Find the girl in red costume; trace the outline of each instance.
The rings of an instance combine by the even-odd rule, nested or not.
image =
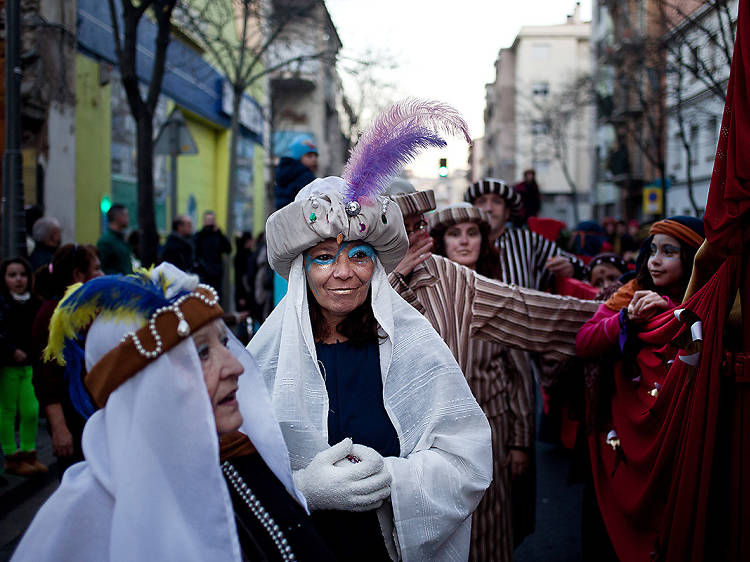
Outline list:
[[[601,306],[590,320],[586,322],[577,335],[576,352],[581,357],[598,360],[603,365],[595,377],[587,377],[587,393],[591,435],[595,440],[602,432],[617,456],[621,456],[616,428],[612,427],[611,413],[620,397],[617,391],[618,379],[631,375],[634,384],[652,397],[657,397],[663,381],[641,379],[640,373],[630,372],[629,368],[637,350],[629,348],[627,335],[638,331],[651,319],[667,310],[675,308],[681,303],[691,274],[695,253],[704,239],[703,220],[691,217],[675,216],[653,224],[637,261],[637,276],[621,288]],[[604,526],[594,496],[593,481],[589,480],[584,490],[582,558],[601,560],[616,559],[615,552],[606,537],[605,529],[611,537],[614,530]]]

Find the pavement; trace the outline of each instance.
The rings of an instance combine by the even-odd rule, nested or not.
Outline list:
[[[40,419],[39,430],[37,436],[37,454],[40,461],[49,467],[48,473],[31,477],[22,477],[5,473],[0,475],[7,483],[0,480],[0,562],[8,561],[18,542],[39,508],[58,486],[56,457],[52,454],[51,440],[46,427],[46,422]]]
[[[536,441],[537,478],[537,496],[535,532],[524,539],[514,552],[514,562],[572,562],[581,560],[581,507],[583,492],[583,484],[568,485],[567,480],[570,462],[570,453],[562,448],[548,443]]]

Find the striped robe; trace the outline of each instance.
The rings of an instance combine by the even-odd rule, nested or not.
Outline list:
[[[551,356],[562,359],[574,355],[576,334],[581,325],[592,316],[598,303],[524,289],[486,278],[465,267],[440,256],[432,256],[414,270],[408,279],[393,272],[389,277],[392,286],[409,303],[424,314],[452,351],[477,399],[488,417],[493,433],[494,480],[475,513],[473,521],[471,559],[476,560],[511,560],[513,546],[508,473],[505,463],[509,446],[529,447],[534,438],[533,427],[534,413],[524,380],[520,380],[515,369],[509,368],[505,345],[527,350],[548,352]]]
[[[530,230],[517,228],[506,228],[497,240],[496,244],[500,253],[501,280],[508,283],[539,290],[545,289],[552,276],[545,268],[548,258],[558,256],[567,257],[573,264],[577,273],[583,273],[584,264],[576,257],[561,250],[557,244]]]
[[[567,257],[574,266],[577,278],[583,273],[584,265],[578,258],[561,250],[557,244],[528,229],[511,227],[505,229],[496,242],[500,255],[501,281],[543,291],[549,285],[553,275],[546,268],[547,259],[557,256]],[[513,481],[513,510],[515,545],[520,544],[524,537],[532,533],[535,527],[536,473],[534,453],[534,439],[529,443],[530,465],[524,474]],[[512,368],[518,370],[518,377],[523,381],[530,403],[530,407],[535,413],[535,379],[532,370],[532,357],[528,352],[516,349],[509,349]],[[535,434],[535,427],[530,430]]]

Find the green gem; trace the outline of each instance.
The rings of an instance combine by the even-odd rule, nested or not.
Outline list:
[[[381,216],[381,220],[383,224],[387,224],[387,219],[385,214],[382,214]]]
[[[312,214],[311,212],[309,219],[311,223],[312,223],[316,222],[317,218],[316,214],[313,212]]]

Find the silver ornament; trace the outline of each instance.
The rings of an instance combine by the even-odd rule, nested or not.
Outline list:
[[[355,201],[349,201],[345,206],[346,213],[350,216],[354,217],[359,214],[361,210],[361,206],[359,202]]]

